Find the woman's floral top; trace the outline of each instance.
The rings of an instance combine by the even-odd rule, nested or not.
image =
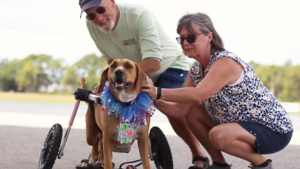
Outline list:
[[[208,65],[202,74],[202,68],[199,62],[194,63],[191,69],[191,77],[195,86],[203,79],[203,74],[206,75],[209,71],[211,64],[217,59],[223,57],[228,57],[233,59],[243,66],[244,78],[241,82],[235,85],[226,85],[218,92],[206,100],[203,101],[203,104],[213,120],[216,124],[241,121],[256,122],[271,128],[274,132],[285,133],[293,131],[292,123],[286,111],[280,103],[276,99],[274,96],[264,85],[253,71],[249,65],[242,60],[235,54],[225,50],[221,51],[217,51],[212,54]]]

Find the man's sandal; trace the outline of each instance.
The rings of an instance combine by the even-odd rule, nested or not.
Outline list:
[[[87,159],[82,159],[80,164],[76,166],[76,169],[94,169],[93,165],[89,164],[89,160]],[[87,166],[83,166],[85,167],[81,166],[82,164],[82,163],[86,163]]]
[[[194,158],[193,156],[192,163],[193,164],[197,161],[201,161],[205,164],[204,165],[203,167],[195,166],[191,166],[187,169],[207,169],[207,168],[209,165],[209,160],[206,156],[205,158],[200,156],[195,156]]]

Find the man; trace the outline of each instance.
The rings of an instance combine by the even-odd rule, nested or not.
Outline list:
[[[168,37],[161,26],[151,12],[144,7],[139,5],[127,4],[116,4],[114,0],[79,0],[79,4],[81,8],[81,14],[85,11],[87,20],[86,22],[88,30],[97,47],[109,64],[115,59],[120,58],[127,58],[137,63],[141,68],[155,83],[155,85],[164,88],[176,88],[181,87],[187,76],[189,68],[187,57],[185,57],[177,46],[175,42]],[[187,144],[191,150],[193,157],[194,169],[197,166],[202,166],[203,161],[197,160],[202,157],[206,157],[202,151],[199,143],[186,124],[185,119],[178,120],[168,117],[169,120],[174,130]]]

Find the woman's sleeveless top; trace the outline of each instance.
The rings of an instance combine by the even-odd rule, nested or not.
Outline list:
[[[207,74],[213,62],[220,57],[228,57],[238,62],[243,66],[244,78],[240,83],[233,85],[225,85],[220,91],[203,101],[203,104],[211,117],[216,124],[243,121],[260,123],[272,129],[274,132],[285,133],[293,131],[292,123],[286,111],[283,107],[277,100],[271,92],[267,89],[254,72],[249,65],[242,60],[235,54],[225,50],[221,51],[217,51],[212,54],[208,65],[203,74],[200,62],[196,62],[192,65],[191,72],[191,77],[195,86],[204,78],[202,76]]]

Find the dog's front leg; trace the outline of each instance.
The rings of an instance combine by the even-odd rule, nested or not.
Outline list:
[[[113,169],[112,162],[112,142],[111,137],[106,133],[108,132],[104,132],[103,135],[103,149],[104,165],[104,169]]]
[[[150,169],[149,154],[149,139],[148,130],[148,126],[142,126],[142,128],[138,138],[138,146],[142,162],[143,168],[146,169]]]

